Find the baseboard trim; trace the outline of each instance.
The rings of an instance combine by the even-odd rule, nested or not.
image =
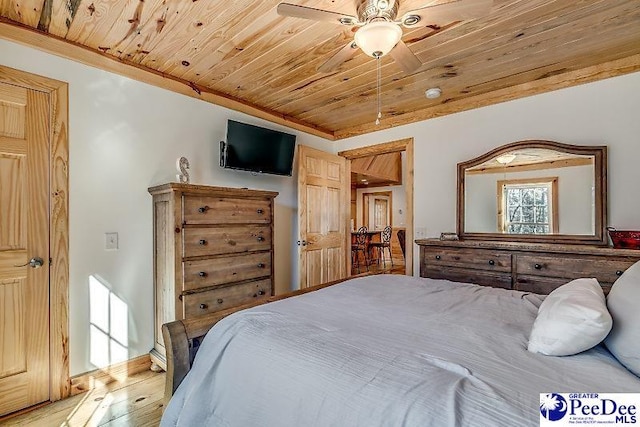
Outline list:
[[[113,382],[119,382],[123,381],[129,377],[139,373],[150,369],[151,363],[149,353],[141,356],[103,368],[78,375],[71,378],[71,396],[73,396]]]

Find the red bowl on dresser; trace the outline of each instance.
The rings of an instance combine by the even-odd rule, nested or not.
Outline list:
[[[640,231],[627,231],[617,230],[611,226],[607,228],[610,237],[612,241],[614,248],[635,249],[640,249]]]

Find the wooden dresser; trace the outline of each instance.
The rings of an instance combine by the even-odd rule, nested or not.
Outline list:
[[[420,247],[420,276],[511,289],[547,294],[559,286],[575,278],[588,277],[596,278],[607,292],[618,277],[629,267],[640,259],[640,250],[625,250],[602,247],[575,245],[515,243],[472,240],[460,241],[441,241],[437,239],[415,240]]]
[[[174,183],[148,188],[153,197],[154,251],[154,288],[155,320],[154,347],[151,351],[152,369],[166,369],[165,349],[161,329],[162,324],[228,308],[271,296],[274,288],[273,277],[273,223],[274,199],[278,193],[272,192]]]

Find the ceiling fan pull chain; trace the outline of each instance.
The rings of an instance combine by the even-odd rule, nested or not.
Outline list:
[[[380,119],[382,118],[381,107],[381,58],[379,55],[376,59],[377,67],[377,112],[376,125],[380,125]]]

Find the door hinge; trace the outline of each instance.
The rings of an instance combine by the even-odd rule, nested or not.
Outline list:
[[[52,258],[49,258],[49,264],[51,267],[52,263]]]

